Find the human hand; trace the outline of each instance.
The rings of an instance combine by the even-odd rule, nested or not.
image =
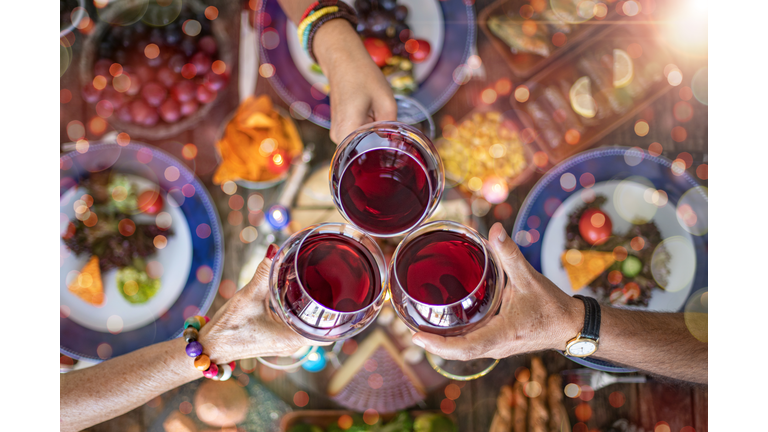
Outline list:
[[[268,249],[267,256],[259,265],[251,281],[239,291],[219,309],[209,322],[200,330],[200,343],[210,352],[209,356],[214,363],[221,364],[240,359],[277,355],[286,356],[295,353],[299,348],[309,345],[328,345],[307,339],[295,332],[270,311],[269,275],[272,258],[278,247],[272,243]]]
[[[541,274],[531,267],[515,243],[506,233],[500,223],[496,223],[489,232],[490,243],[500,260],[508,279],[508,285],[504,288],[500,312],[485,325],[463,336],[445,337],[420,331],[413,336],[413,342],[430,352],[449,360],[469,360],[477,358],[493,358],[498,359],[519,354],[550,349],[564,349],[567,341],[575,336],[580,331],[583,324],[584,310],[582,301],[569,296]]]
[[[391,87],[379,68],[373,61],[361,41],[357,33],[347,21],[340,19],[334,19],[320,27],[313,41],[314,52],[325,75],[329,79],[331,111],[331,124],[330,137],[337,144],[362,125],[375,121],[394,121],[397,116],[397,107]]]

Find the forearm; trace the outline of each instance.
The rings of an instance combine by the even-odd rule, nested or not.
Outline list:
[[[690,382],[707,383],[708,365],[708,344],[695,338],[687,326],[683,313],[657,313],[620,309],[603,306],[601,310],[601,321],[599,347],[594,357],[603,359],[653,374]],[[580,316],[571,325],[570,332],[574,335],[582,328],[584,312],[582,301],[575,299],[578,312],[573,316]],[[695,325],[706,325],[706,321]]]
[[[62,374],[60,378],[60,414],[62,431],[78,431],[125,413],[147,402],[158,395],[198,378],[202,377],[202,373],[193,367],[192,360],[185,353],[185,341],[179,338],[173,340],[156,344],[110,360],[89,368]]]

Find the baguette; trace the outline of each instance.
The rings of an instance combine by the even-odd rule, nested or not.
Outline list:
[[[549,414],[547,410],[546,397],[546,369],[539,357],[536,356],[531,359],[531,381],[528,388],[529,396],[533,396],[534,391],[541,390],[535,397],[530,397],[528,415],[528,432],[548,432],[548,428]]]
[[[497,409],[492,421],[489,432],[511,432],[512,428],[513,414],[513,392],[511,386],[505,385],[500,390],[499,395],[497,398]]]
[[[513,403],[514,407],[513,424],[513,432],[526,432],[526,426],[528,406],[528,402],[523,390],[523,383],[519,381],[516,381],[513,387]]]
[[[563,429],[563,424],[564,422],[563,415],[565,411],[563,402],[562,377],[558,374],[553,374],[548,377],[547,386],[547,399],[550,412],[549,427],[550,432],[561,432]]]

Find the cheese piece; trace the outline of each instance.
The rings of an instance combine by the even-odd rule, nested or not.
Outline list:
[[[328,386],[328,394],[337,402],[351,409],[362,411],[372,408],[381,413],[398,411],[413,405],[424,399],[426,392],[423,385],[413,370],[404,360],[400,352],[381,329],[377,329],[360,344],[357,349],[332,376]],[[367,360],[372,360],[367,369],[365,367]],[[376,368],[370,368],[373,363]]]
[[[579,251],[573,249],[563,252],[561,258],[562,264],[568,275],[573,290],[578,291],[593,281],[614,263],[615,259],[612,252],[586,251]]]
[[[70,292],[87,302],[95,306],[101,306],[104,302],[104,293],[102,280],[99,265],[99,258],[94,254],[82,269],[77,278],[69,284],[68,288]]]

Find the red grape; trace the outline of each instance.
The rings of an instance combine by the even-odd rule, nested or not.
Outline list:
[[[163,85],[167,88],[171,88],[175,83],[178,79],[178,74],[174,73],[171,69],[167,67],[162,67],[157,73],[157,80]]]
[[[415,63],[419,63],[425,60],[429,55],[431,51],[430,45],[427,41],[423,40],[415,40],[418,44],[417,48],[412,52],[410,54],[410,60]]]
[[[168,67],[175,73],[180,73],[183,67],[187,62],[186,58],[182,53],[177,53],[170,58],[168,62]]]
[[[125,96],[121,93],[116,90],[111,86],[107,86],[102,92],[101,98],[110,102],[115,109],[119,109],[123,105],[125,100]]]
[[[165,122],[170,123],[174,123],[180,119],[181,115],[180,109],[180,105],[175,99],[169,98],[162,103],[159,108],[159,112],[160,116]]]
[[[198,48],[203,52],[211,56],[215,54],[217,50],[217,45],[215,40],[212,36],[208,35],[209,36],[203,36],[198,42]]]
[[[147,120],[152,114],[153,108],[147,104],[144,100],[138,99],[131,102],[130,107],[130,113],[134,122],[137,124],[144,124]]]
[[[210,70],[205,76],[204,81],[204,85],[209,89],[213,91],[218,91],[225,87],[228,81],[228,77],[223,74],[221,75],[217,74]]]
[[[167,95],[167,91],[165,87],[158,83],[153,81],[154,82],[149,82],[144,85],[141,92],[144,99],[149,105],[156,107],[160,105],[165,99]]]
[[[198,52],[193,55],[190,61],[195,67],[197,76],[203,76],[210,68],[212,62],[209,56],[202,52]]]
[[[129,76],[130,80],[130,86],[126,92],[126,94],[130,96],[134,96],[138,94],[141,89],[142,84],[142,80],[140,78],[137,74],[133,74],[129,75],[124,73],[124,74]]]
[[[183,102],[181,105],[180,111],[182,116],[186,117],[191,115],[195,113],[198,109],[199,105],[196,100],[191,100],[189,101]]]
[[[88,82],[82,89],[82,95],[84,100],[89,103],[95,103],[99,101],[101,96],[102,91],[95,88],[92,82]]]
[[[133,122],[133,118],[131,112],[131,105],[129,104],[124,104],[117,112],[117,116],[119,120],[127,123],[131,123]]]
[[[138,75],[142,82],[147,82],[155,80],[155,70],[145,65],[141,65],[136,70],[136,74]]]
[[[217,95],[216,91],[210,89],[204,85],[200,84],[197,88],[196,93],[196,97],[199,102],[204,103],[209,103],[214,101]]]
[[[105,77],[111,77],[109,69],[113,62],[111,60],[102,58],[95,62],[94,67],[94,75],[101,75]]]
[[[149,107],[149,111],[147,116],[142,124],[145,126],[150,127],[156,125],[159,121],[159,115],[157,109],[153,107]]]
[[[172,97],[178,101],[183,103],[192,100],[196,97],[195,92],[195,84],[191,81],[187,80],[183,80],[175,84],[171,89],[171,93]]]

